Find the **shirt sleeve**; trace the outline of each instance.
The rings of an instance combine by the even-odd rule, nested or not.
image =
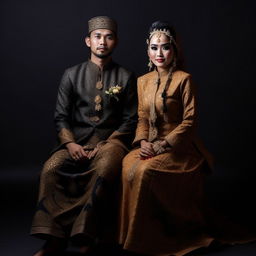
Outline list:
[[[68,70],[66,70],[63,75],[60,84],[57,97],[56,106],[54,117],[55,125],[58,136],[59,139],[61,144],[66,144],[66,143],[75,141],[74,136],[72,132],[71,125],[72,112],[73,104],[73,88],[71,80],[70,81]]]
[[[165,139],[170,145],[174,147],[179,144],[183,141],[189,139],[194,132],[197,117],[196,100],[195,93],[195,89],[194,85],[191,80],[191,76],[189,75],[182,80],[179,86],[180,86],[181,99],[183,107],[183,113],[182,122],[173,130],[165,137]]]
[[[138,122],[137,126],[135,140],[134,138],[133,145],[134,145],[138,144],[141,140],[145,139],[146,140],[148,139],[149,131],[149,126],[148,117],[146,114],[143,102],[143,92],[144,80],[143,80],[139,78],[138,81]]]

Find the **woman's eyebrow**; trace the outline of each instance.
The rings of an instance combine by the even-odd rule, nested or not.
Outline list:
[[[158,45],[163,46],[167,46],[168,45],[169,46],[170,45],[169,41],[168,43],[160,44],[151,44],[151,46],[160,46]]]

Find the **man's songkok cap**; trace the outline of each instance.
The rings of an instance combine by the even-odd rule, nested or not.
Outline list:
[[[88,32],[89,34],[93,31],[97,29],[107,29],[113,31],[115,33],[117,33],[117,25],[116,21],[111,18],[107,16],[98,16],[91,18],[88,22]]]

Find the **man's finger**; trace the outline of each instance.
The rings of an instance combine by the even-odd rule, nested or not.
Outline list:
[[[88,157],[89,151],[87,150],[85,151],[84,152],[86,157]]]
[[[90,160],[91,158],[91,157],[93,150],[89,151],[88,150],[88,154],[87,156]]]
[[[90,160],[92,158],[97,154],[98,150],[96,147],[91,153],[90,156]]]
[[[86,151],[84,151],[83,147],[80,152],[81,153],[81,157],[87,157],[87,155]]]
[[[73,160],[77,160],[77,157],[74,153],[72,156]]]
[[[83,156],[81,152],[79,152],[81,151],[77,152],[76,156],[79,158],[81,158]]]

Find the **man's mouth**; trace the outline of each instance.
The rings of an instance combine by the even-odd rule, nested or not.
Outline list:
[[[108,49],[105,47],[98,47],[97,50],[103,50],[104,51]]]

